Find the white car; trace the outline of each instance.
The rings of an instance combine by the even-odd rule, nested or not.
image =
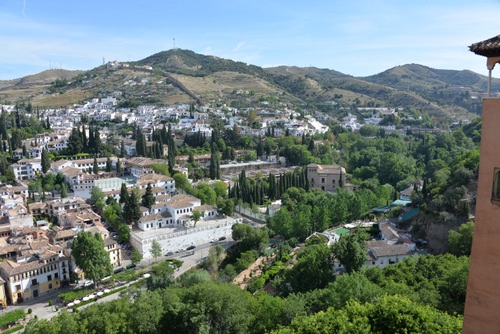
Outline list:
[[[180,253],[185,251],[185,249],[183,248],[179,248],[181,249],[176,250],[176,253]]]
[[[209,242],[211,243],[215,243],[219,241],[219,239],[217,238],[214,239]]]

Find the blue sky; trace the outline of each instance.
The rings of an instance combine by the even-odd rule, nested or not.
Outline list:
[[[486,59],[468,52],[468,45],[500,34],[500,1],[486,0],[464,1],[427,1],[336,1],[294,1],[198,0],[171,1],[85,0],[76,1],[44,0],[0,0],[0,80],[17,78],[52,68],[88,70],[101,65],[103,60],[133,61],[172,48],[174,37],[176,47],[265,67],[281,65],[310,66],[333,69],[354,76],[365,76],[375,74],[398,65],[416,63],[439,69],[469,69],[487,76]]]

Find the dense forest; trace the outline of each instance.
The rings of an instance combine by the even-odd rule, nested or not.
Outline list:
[[[457,333],[461,331],[462,317],[469,262],[468,257],[457,257],[446,255],[409,258],[398,264],[381,269],[373,268],[339,276],[325,287],[287,295],[286,297],[274,296],[261,292],[253,295],[232,284],[219,282],[203,270],[188,273],[176,281],[167,273],[152,276],[147,283],[148,290],[130,289],[119,299],[111,302],[94,305],[72,314],[66,311],[50,320],[31,320],[24,333],[252,333],[354,333],[399,333],[404,332]],[[302,279],[311,278],[313,273],[302,273]],[[306,246],[314,250],[319,245]]]

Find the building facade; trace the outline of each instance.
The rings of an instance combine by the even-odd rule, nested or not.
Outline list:
[[[500,140],[500,98],[485,98],[483,102],[482,125],[478,182],[476,205],[475,225],[474,229],[463,324],[463,333],[494,333],[499,331],[500,325],[500,291],[498,287],[498,278],[500,274],[500,227],[498,220],[500,213],[500,156],[498,152],[498,144]],[[470,50],[480,55],[487,57],[487,65],[490,75],[491,83],[491,73],[496,63],[500,63],[500,35],[489,40],[470,45]],[[488,96],[490,93],[490,86],[488,86]]]
[[[63,283],[69,282],[69,263],[68,258],[58,253],[47,250],[41,253],[32,255],[27,258],[18,258],[17,261],[5,260],[0,264],[0,275],[6,283],[6,293],[9,301],[13,304],[34,299],[38,297],[60,288]]]
[[[333,165],[329,165],[309,164],[307,167],[307,172],[311,188],[321,189],[322,191],[336,192],[337,188],[345,185],[346,172],[344,168],[340,166]]]

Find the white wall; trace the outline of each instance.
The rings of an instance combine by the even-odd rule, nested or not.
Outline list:
[[[229,236],[232,232],[232,226],[236,223],[242,223],[242,218],[232,220],[223,221],[219,224],[197,228],[191,228],[180,232],[172,233],[169,235],[176,234],[174,236],[167,238],[165,234],[161,235],[161,229],[155,230],[159,232],[158,236],[141,241],[139,238],[131,233],[130,243],[134,247],[143,255],[143,258],[152,258],[150,251],[153,239],[154,239],[161,245],[163,254],[170,251],[175,251],[180,248],[185,248],[191,245],[197,245],[206,243],[215,238],[219,238],[223,236]]]

